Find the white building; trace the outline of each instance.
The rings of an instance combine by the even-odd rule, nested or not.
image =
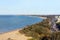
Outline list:
[[[55,18],[59,19],[57,21],[57,23],[60,22],[60,16]]]

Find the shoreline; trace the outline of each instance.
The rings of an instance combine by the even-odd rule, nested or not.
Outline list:
[[[26,40],[32,37],[28,37],[23,34],[22,34],[19,32],[18,31],[22,29],[17,29],[15,30],[14,30],[7,32],[0,34],[0,40],[8,40],[9,38],[15,40]]]
[[[21,30],[25,27],[26,27],[31,25],[27,25],[25,26],[21,28],[16,29],[5,32],[0,33],[1,34],[9,33],[10,32],[18,30]],[[41,22],[36,22],[38,23],[30,24],[33,25]]]
[[[0,35],[3,34],[15,31],[24,29],[22,28],[18,29],[17,29],[5,32],[1,33],[0,34]]]

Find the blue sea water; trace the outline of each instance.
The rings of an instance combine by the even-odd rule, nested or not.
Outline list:
[[[9,31],[17,29],[19,29],[28,25],[31,25],[42,21],[43,19],[36,17],[23,16],[10,15],[0,15],[0,33]]]

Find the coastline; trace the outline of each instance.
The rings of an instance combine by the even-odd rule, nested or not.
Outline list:
[[[0,34],[0,40],[7,40],[9,38],[15,40],[26,40],[32,37],[27,37],[23,34],[22,34],[19,32],[18,31],[23,29],[20,29],[22,28],[18,29],[7,32]]]
[[[15,31],[24,29],[22,28],[18,28],[20,29],[17,29],[5,32],[0,33],[0,35],[3,34]]]

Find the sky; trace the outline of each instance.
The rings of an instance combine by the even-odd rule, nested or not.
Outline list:
[[[19,14],[17,15],[21,14],[25,15],[23,14],[29,14],[27,15],[31,14],[34,15],[32,14],[40,15],[38,14],[43,15],[55,14],[54,15],[58,14],[59,16],[60,12],[60,0],[0,0],[0,14],[15,14],[15,15]]]

